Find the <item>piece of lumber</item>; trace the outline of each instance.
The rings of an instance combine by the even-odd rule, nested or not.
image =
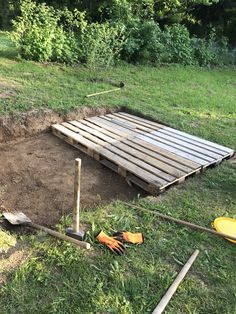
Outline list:
[[[163,147],[158,147],[158,146],[144,140],[143,140],[136,137],[134,138],[129,140],[136,144],[137,144],[149,150],[159,154],[174,161],[179,163],[192,169],[196,169],[201,167],[201,163],[197,163],[188,159],[171,152],[167,149],[161,148]]]
[[[141,161],[145,161],[145,163],[147,163],[164,172],[177,178],[185,175],[187,174],[159,160],[149,156],[132,147],[127,144],[121,142],[117,142],[112,144],[121,150],[135,157],[140,159]],[[172,180],[174,179],[173,177]]]
[[[165,128],[161,129],[160,128],[159,132],[170,136],[174,138],[179,139],[187,143],[189,143],[201,148],[203,148],[215,153],[219,154],[223,156],[227,153],[217,148],[215,148],[199,141],[197,141],[193,139],[191,139],[183,135],[180,135],[176,132],[174,132],[175,130],[172,132],[171,132]]]
[[[165,130],[170,130],[168,131],[175,132],[177,134],[183,135],[188,138],[193,139],[198,142],[201,143],[203,143],[215,148],[217,148],[227,153],[231,153],[234,151],[231,149],[226,147],[210,141],[200,138],[178,130],[168,127],[166,127]]]
[[[185,166],[180,163],[173,160],[167,157],[153,151],[144,147],[144,146],[137,144],[136,144],[129,140],[125,140],[120,143],[128,144],[127,145],[143,153],[147,156],[153,157],[155,160],[163,162],[168,165],[174,168],[182,171],[187,174],[192,172],[192,169],[189,167]]]
[[[161,300],[157,306],[152,313],[155,314],[159,314],[163,313],[163,312],[180,284],[183,280],[187,274],[192,265],[196,259],[199,253],[199,250],[195,250],[191,256],[181,270],[177,276],[174,281],[168,289],[164,296],[163,296]]]
[[[216,159],[218,159],[222,157],[222,155],[218,153],[212,152],[206,148],[203,148],[190,143],[186,142],[181,139],[174,138],[172,135],[162,134],[164,133],[157,131],[155,131],[150,134],[155,135],[157,135],[156,136],[165,140],[168,140],[170,144],[171,143],[177,144],[184,148],[190,149],[193,153],[193,154],[196,152],[209,157]]]
[[[150,143],[157,147],[162,148],[175,154],[179,156],[183,157],[201,165],[207,165],[211,162],[201,158],[197,157],[188,152],[184,151],[178,147],[177,148],[172,146],[170,146],[168,142],[165,142],[142,135],[138,135],[137,138]],[[213,161],[213,159],[210,160]]]
[[[157,216],[163,219],[174,222],[198,231],[202,231],[207,233],[212,234],[219,237],[226,238],[236,241],[236,237],[231,236],[224,233],[221,233],[211,229],[204,227],[185,221],[166,215],[162,214],[159,212],[151,210],[138,206],[128,203],[124,202],[125,205],[132,208],[146,212]]]
[[[119,112],[119,114],[125,117],[130,120],[140,124],[151,128],[151,127],[160,128],[166,127],[165,125],[158,123],[136,116],[123,112]]]

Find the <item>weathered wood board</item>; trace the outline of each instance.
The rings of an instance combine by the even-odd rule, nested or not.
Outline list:
[[[163,191],[168,187],[174,184],[183,182],[189,176],[198,173],[202,170],[212,165],[216,165],[226,158],[230,158],[235,152],[231,149],[223,146],[166,126],[158,123],[123,112],[113,113],[102,116],[88,118],[77,121],[71,121],[53,125],[52,130],[55,135],[99,161],[131,182],[139,186],[145,190],[153,194],[157,194]]]

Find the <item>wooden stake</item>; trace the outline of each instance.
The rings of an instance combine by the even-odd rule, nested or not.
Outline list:
[[[153,314],[160,314],[162,313],[176,291],[178,287],[186,275],[192,265],[197,257],[199,253],[199,250],[195,250],[194,252],[184,266],[177,276],[174,281],[169,288],[157,306],[152,313]]]
[[[81,165],[81,159],[77,158],[76,160],[75,158],[75,166],[74,185],[74,195],[73,214],[73,232],[75,233],[79,233],[80,215],[80,183]]]

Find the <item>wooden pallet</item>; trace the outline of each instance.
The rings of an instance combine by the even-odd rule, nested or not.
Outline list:
[[[189,176],[198,173],[205,168],[219,163],[224,159],[229,158],[235,154],[233,150],[215,143],[202,139],[155,122],[150,121],[124,112],[121,112],[102,116],[89,118],[77,121],[71,121],[53,125],[52,130],[55,135],[99,161],[131,182],[139,186],[145,190],[153,194],[158,194],[173,184],[182,182]]]

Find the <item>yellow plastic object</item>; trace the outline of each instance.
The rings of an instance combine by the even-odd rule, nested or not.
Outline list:
[[[236,220],[231,218],[225,217],[219,217],[214,220],[213,225],[216,230],[217,231],[223,233],[224,233],[231,236],[236,237]],[[227,240],[236,244],[236,241],[226,238]]]

